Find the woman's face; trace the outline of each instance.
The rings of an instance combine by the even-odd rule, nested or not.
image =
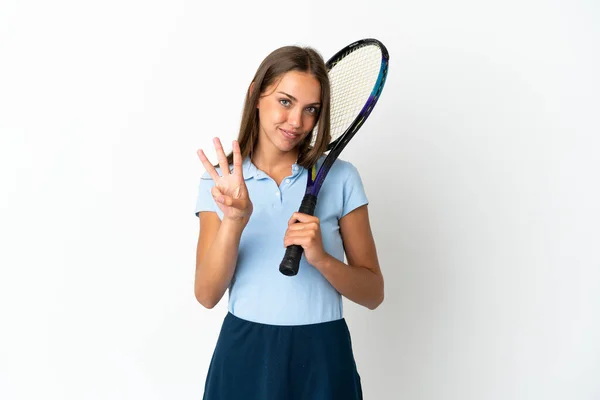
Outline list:
[[[305,72],[291,71],[285,74],[262,93],[257,106],[259,113],[259,140],[262,144],[269,143],[281,152],[287,152],[296,148],[315,126],[319,114],[321,90],[320,82],[313,76]]]

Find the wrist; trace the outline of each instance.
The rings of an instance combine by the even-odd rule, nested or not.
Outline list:
[[[234,231],[238,231],[239,229],[240,233],[245,227],[249,221],[250,216],[246,217],[228,217],[224,216],[222,221],[221,224],[224,228],[233,230]]]
[[[337,259],[336,259],[328,253],[325,252],[323,256],[313,263],[311,263],[314,267],[320,271],[323,271],[328,269],[331,268],[334,263]]]

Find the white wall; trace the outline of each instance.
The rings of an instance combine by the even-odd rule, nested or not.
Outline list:
[[[198,399],[227,302],[208,312],[195,302],[192,290],[197,222],[193,210],[201,165],[194,151],[209,147],[214,134],[228,143],[236,136],[244,92],[260,60],[274,48],[288,44],[312,44],[327,58],[343,46],[362,37],[378,37],[391,53],[390,75],[379,105],[342,157],[359,166],[371,200],[372,221],[386,282],[386,302],[374,312],[345,303],[366,399],[453,400],[600,400],[600,197],[599,180],[600,7],[596,1],[367,1],[248,2],[150,1],[7,1],[0,4],[0,399]]]

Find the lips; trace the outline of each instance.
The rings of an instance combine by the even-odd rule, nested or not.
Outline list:
[[[282,131],[283,136],[289,139],[293,140],[298,139],[301,135],[301,133],[299,132],[288,130],[287,130],[280,128],[281,133]]]

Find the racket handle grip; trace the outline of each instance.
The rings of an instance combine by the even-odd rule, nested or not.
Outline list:
[[[303,251],[302,246],[296,245],[292,245],[287,247],[284,257],[280,265],[279,270],[281,273],[287,276],[295,276],[299,270],[299,266]],[[302,202],[298,212],[313,216],[317,202],[317,196],[310,194],[306,194],[302,201]]]

